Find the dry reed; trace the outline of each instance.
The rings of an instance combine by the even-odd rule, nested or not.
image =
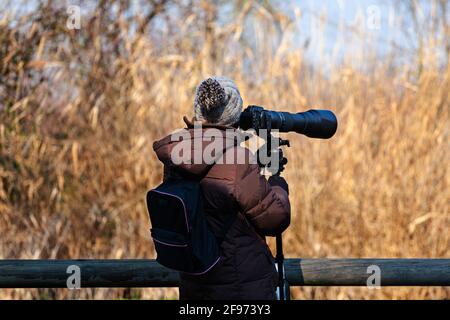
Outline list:
[[[256,1],[234,3],[241,8],[227,15],[231,21],[219,20],[220,10],[208,2],[194,0],[195,6],[186,6],[176,2],[155,1],[133,16],[125,1],[99,1],[83,14],[81,30],[67,30],[65,8],[43,2],[36,11],[19,16],[2,12],[0,25],[0,258],[60,259],[65,258],[154,258],[144,198],[146,191],[161,180],[161,166],[152,151],[152,141],[182,125],[182,115],[191,113],[194,88],[200,80],[211,74],[225,74],[236,80],[247,104],[258,104],[281,110],[304,111],[311,107],[331,108],[338,116],[340,123],[337,135],[331,141],[316,141],[290,136],[292,148],[287,151],[289,162],[285,175],[290,184],[293,213],[292,225],[285,235],[287,257],[418,257],[429,258],[450,257],[449,129],[450,67],[431,62],[443,43],[429,37],[436,49],[417,54],[406,64],[392,64],[390,58],[404,53],[396,49],[383,59],[368,53],[355,62],[355,52],[345,52],[341,63],[328,69],[306,59],[305,48],[292,41],[295,20]],[[294,288],[294,297],[304,299],[351,299],[388,298],[393,299],[450,298],[449,288],[385,288],[378,290],[363,288]],[[85,289],[79,290],[0,290],[0,298],[177,298],[176,289]],[[445,34],[435,39],[445,41]]]

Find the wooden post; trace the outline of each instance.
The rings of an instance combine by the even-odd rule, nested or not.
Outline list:
[[[66,272],[69,266],[74,265],[80,267],[81,277],[81,287],[171,287],[178,286],[178,273],[165,268],[153,260],[0,260],[0,288],[66,288],[66,281],[71,274]],[[366,286],[367,280],[371,274],[368,268],[372,266],[377,266],[381,273],[381,286],[450,286],[450,259],[289,259],[285,259],[286,278],[290,286]]]

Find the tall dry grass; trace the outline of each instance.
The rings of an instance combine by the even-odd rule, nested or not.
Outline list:
[[[56,259],[61,258],[153,258],[154,252],[149,236],[149,223],[144,200],[145,192],[160,181],[162,168],[152,151],[152,141],[183,125],[182,115],[191,114],[193,94],[198,81],[212,74],[226,74],[238,83],[246,104],[258,104],[279,110],[304,111],[311,107],[324,107],[335,111],[340,121],[337,135],[329,142],[289,136],[293,147],[286,152],[290,162],[284,175],[290,183],[293,214],[292,225],[285,235],[287,257],[412,257],[437,258],[450,256],[449,128],[450,68],[447,61],[444,65],[437,63],[436,56],[444,50],[449,28],[444,18],[442,33],[422,37],[430,50],[413,51],[408,63],[392,63],[403,51],[394,48],[383,59],[369,50],[360,53],[345,52],[341,62],[330,68],[306,58],[306,48],[294,42],[296,21],[269,6],[250,1],[235,1],[225,19],[221,8],[204,1],[194,1],[194,5],[158,0],[137,10],[125,1],[100,1],[85,8],[81,30],[67,30],[65,8],[43,0],[34,12],[18,15],[6,10],[1,13],[0,28],[0,258]],[[303,299],[330,298],[344,299],[391,298],[450,298],[449,288],[385,288],[378,290],[363,288],[294,288],[294,297]],[[176,298],[176,289],[86,289],[78,290],[0,290],[0,298],[104,298],[109,297]]]

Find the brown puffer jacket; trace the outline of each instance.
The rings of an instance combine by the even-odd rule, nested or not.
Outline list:
[[[221,260],[207,273],[200,276],[181,274],[180,299],[212,299],[216,300],[227,299],[237,300],[242,299],[258,300],[263,299],[275,299],[275,291],[277,283],[277,275],[272,254],[265,241],[265,236],[272,236],[285,230],[290,222],[290,205],[287,192],[278,186],[270,186],[265,177],[260,174],[258,164],[249,164],[249,159],[253,156],[249,150],[231,143],[223,133],[223,146],[229,143],[230,147],[217,156],[215,164],[174,164],[171,158],[172,149],[180,142],[172,141],[170,135],[154,143],[153,147],[159,159],[164,165],[164,177],[175,175],[191,179],[200,179],[204,197],[204,210],[213,233],[221,240]],[[246,159],[245,164],[229,164],[229,153],[245,155]],[[204,140],[200,137],[194,137],[192,123],[185,118],[192,141],[192,152],[195,145],[195,139]],[[202,141],[200,145],[204,149],[211,143]],[[227,127],[214,127],[224,133]],[[203,132],[208,129],[203,126]],[[226,161],[219,157],[225,157]]]

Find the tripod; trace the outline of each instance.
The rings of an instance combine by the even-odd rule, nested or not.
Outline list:
[[[274,137],[271,132],[271,118],[270,114],[264,113],[261,117],[262,122],[267,130],[266,142],[257,152],[258,163],[261,168],[265,167],[269,164],[260,161],[262,152],[268,158],[274,157],[278,158],[278,166],[275,168],[272,166],[267,167],[273,176],[280,176],[284,168],[288,161],[284,156],[281,147],[284,146],[290,147],[290,143],[289,140],[285,140],[280,138]],[[276,255],[275,259],[278,276],[278,284],[276,292],[278,300],[290,300],[290,292],[289,285],[286,279],[284,265],[284,258],[282,240],[282,233],[276,235]],[[257,134],[259,135],[259,127],[255,125]]]
[[[276,256],[275,258],[279,279],[277,290],[277,299],[282,301],[286,300],[290,300],[290,290],[289,285],[286,279],[284,265],[284,259],[282,239],[282,233],[276,235]],[[272,171],[274,176],[279,176],[284,169],[284,167],[287,163],[287,159],[283,155],[283,153],[280,147],[283,146],[290,146],[289,141],[279,138],[278,145],[275,149],[272,149],[272,139],[274,139],[270,133],[269,138],[266,143],[268,148],[265,150],[269,156],[273,153],[277,153],[279,157],[279,165],[276,171]],[[262,164],[259,165],[262,166]]]

